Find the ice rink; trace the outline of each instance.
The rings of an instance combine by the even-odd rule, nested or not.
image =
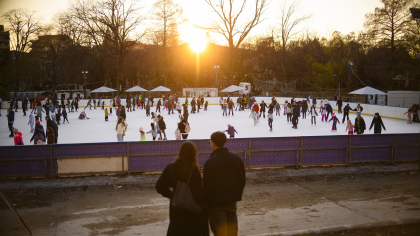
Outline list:
[[[240,111],[235,111],[234,116],[222,116],[222,111],[220,106],[213,105],[208,107],[207,111],[202,110],[198,113],[189,115],[189,121],[191,129],[188,139],[208,139],[213,131],[226,131],[228,123],[234,126],[237,131],[236,138],[259,137],[307,136],[348,135],[345,131],[346,124],[338,124],[338,132],[331,132],[332,123],[321,122],[321,116],[317,115],[317,125],[312,127],[309,115],[305,120],[301,116],[299,120],[298,129],[292,129],[292,124],[288,124],[282,108],[280,116],[274,116],[273,127],[273,131],[269,132],[268,119],[261,117],[257,126],[254,126],[252,118],[249,118],[250,110]],[[69,124],[61,124],[59,127],[58,143],[84,143],[107,142],[117,142],[115,127],[117,120],[114,109],[114,116],[110,116],[108,123],[104,119],[104,111],[99,108],[90,110],[87,107],[86,114],[90,119],[80,120],[78,117],[83,108],[77,112],[68,113]],[[143,127],[146,132],[150,130],[151,118],[146,116],[145,110],[140,109],[133,112],[127,112],[127,119],[128,127],[124,141],[140,141],[139,127]],[[382,134],[401,133],[420,133],[420,124],[414,124],[408,125],[406,121],[400,120],[382,118],[386,129]],[[27,116],[23,116],[22,108],[15,115],[15,128],[22,132],[25,145],[34,144],[29,142],[32,136],[28,122],[29,113],[27,111]],[[0,120],[0,146],[14,145],[13,138],[8,137],[10,133],[7,124],[6,109],[2,109]],[[159,113],[163,116],[167,127],[166,132],[168,140],[175,140],[174,133],[177,127],[179,120],[177,113],[169,115],[166,110]],[[366,134],[373,134],[373,128],[370,132],[368,129],[371,123],[373,116],[363,115],[367,126]],[[152,134],[145,134],[148,141],[152,140]],[[353,123],[356,116],[355,114],[349,114]],[[46,131],[46,123],[44,117],[42,123]],[[342,121],[342,114],[337,114],[337,117]],[[151,111],[155,111],[156,107],[153,107]]]

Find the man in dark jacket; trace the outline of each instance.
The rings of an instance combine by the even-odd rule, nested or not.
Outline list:
[[[229,236],[238,235],[237,207],[236,205],[238,201],[241,201],[246,179],[244,164],[242,160],[238,155],[228,151],[224,146],[226,142],[227,138],[224,133],[219,131],[212,134],[210,140],[210,145],[213,151],[210,157],[204,164],[203,179],[203,186],[208,201],[209,219],[211,229],[215,236],[224,235]]]
[[[292,119],[293,127],[291,128],[297,129],[298,119],[298,118],[300,115],[300,105],[294,105],[293,108],[293,114],[292,112],[293,116]]]
[[[371,125],[369,129],[370,132],[371,129],[373,125],[374,127],[374,134],[381,134],[381,129],[382,131],[381,127],[381,125],[386,132],[386,129],[379,114],[380,113],[375,113],[375,115],[372,121]]]
[[[342,105],[342,101],[341,97],[338,97],[338,99],[336,105],[337,107],[338,105],[338,113],[340,114],[343,112],[341,111]]]
[[[328,121],[329,114],[333,115],[332,114],[332,108],[330,104],[325,104],[326,109],[327,113],[326,117]]]
[[[11,133],[9,136],[10,137],[14,137],[13,128],[14,121],[15,117],[15,114],[12,108],[9,108],[7,116],[8,122],[8,126]]]
[[[350,108],[349,104],[347,104],[344,108],[344,110],[343,108],[344,113],[342,121],[343,124],[346,124],[344,123],[345,121],[346,116],[348,121],[349,119],[349,111],[354,109]]]
[[[55,142],[57,145],[58,133],[58,127],[56,123],[52,120],[51,120],[49,116],[46,116],[45,119],[47,123],[47,131],[50,126],[53,129],[55,137]]]

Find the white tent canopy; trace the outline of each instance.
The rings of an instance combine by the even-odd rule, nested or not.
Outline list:
[[[116,92],[117,90],[111,88],[105,87],[107,86],[103,86],[101,87],[96,89],[90,92],[91,93],[101,93],[112,92]]]
[[[133,87],[124,91],[128,92],[145,92],[149,91],[145,89],[138,86],[135,86]]]
[[[359,89],[349,93],[349,94],[366,95],[386,95],[388,94],[381,91],[368,86],[365,87],[360,89]]]
[[[163,86],[158,86],[160,87],[157,87],[150,91],[151,92],[167,92],[171,91],[170,89]]]
[[[241,90],[245,90],[245,88],[243,87],[238,86],[234,85],[232,85],[220,91],[221,92],[233,92]]]

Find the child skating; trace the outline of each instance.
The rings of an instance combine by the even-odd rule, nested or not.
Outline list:
[[[408,119],[407,124],[412,124],[412,115],[413,113],[411,109],[412,108],[408,109],[408,111],[402,115],[408,114],[407,115]]]
[[[326,115],[327,113],[326,109],[323,105],[321,108],[322,120],[323,123],[325,118],[325,123],[327,120]]]
[[[31,132],[34,132],[34,128],[35,120],[33,116],[32,115],[31,113],[29,116],[29,120],[28,125],[30,125],[31,129],[30,133]]]
[[[332,132],[337,132],[337,128],[336,124],[338,123],[340,124],[339,120],[335,115],[335,113],[332,113],[332,116],[330,120],[329,119],[329,123],[331,121],[333,121],[332,128]]]
[[[230,138],[235,138],[235,132],[238,133],[235,129],[234,127],[229,124],[228,125],[228,129],[222,132],[227,132],[230,136]]]
[[[269,111],[267,116],[268,120],[268,124],[270,128],[270,131],[274,130],[272,129],[273,115],[271,111]],[[279,113],[279,110],[275,111],[278,113]]]
[[[139,128],[140,137],[140,141],[146,141],[146,136],[144,131],[142,127]]]
[[[105,121],[108,121],[108,110],[109,109],[105,108]]]
[[[348,132],[349,135],[353,135],[353,131],[354,127],[351,121],[352,120],[347,120],[347,124],[346,129],[345,131],[349,131]]]
[[[253,118],[254,122],[254,126],[256,126],[258,122],[258,115],[255,110],[252,110],[251,113],[252,114],[248,117]]]

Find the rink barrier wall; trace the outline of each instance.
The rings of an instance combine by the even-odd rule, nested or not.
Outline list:
[[[401,107],[382,105],[360,103],[343,102],[343,109],[346,104],[350,104],[350,106],[353,110],[359,104],[364,108],[362,115],[366,115],[373,116],[377,112],[384,118],[396,119],[401,120],[408,120],[407,116],[402,114],[408,111],[409,107]],[[205,100],[209,102],[209,105],[219,105],[219,97],[205,97]],[[264,100],[267,104],[271,104],[271,97],[255,97],[258,104]],[[288,97],[276,97],[276,99],[282,106],[286,100],[290,102],[292,98]],[[79,108],[84,108],[89,100],[84,99],[79,101]],[[329,102],[332,106],[335,112],[337,110],[336,101],[329,100]],[[8,101],[2,101],[2,108],[6,109],[10,106]],[[185,97],[178,97],[182,104],[185,102]],[[102,99],[102,101],[106,101],[105,105],[109,105],[110,99]],[[121,99],[121,103],[126,106],[126,99]],[[235,106],[238,97],[230,97],[235,101]],[[155,105],[160,98],[154,98],[154,103]],[[304,100],[306,98],[294,98],[300,101]],[[317,104],[318,106],[322,99],[317,99]],[[18,105],[21,111],[21,103],[19,100]],[[189,98],[189,102],[191,102],[191,98]],[[354,114],[357,112],[349,112]],[[41,102],[44,104],[45,100]],[[319,106],[316,107],[319,109]]]
[[[120,142],[114,143],[72,144],[9,146],[0,147],[0,177],[49,177],[79,175],[112,174],[130,174],[134,172],[162,171],[166,165],[174,160],[183,141],[178,139],[173,141]],[[344,164],[349,166],[353,163],[382,162],[388,162],[394,164],[400,162],[420,160],[420,134],[386,134],[382,135],[313,136],[297,137],[259,138],[247,138],[229,139],[225,145],[230,151],[239,155],[247,169],[259,167],[269,167],[292,166],[298,169],[306,165]],[[197,146],[199,167],[203,167],[212,152],[207,140],[187,140],[194,142]]]

